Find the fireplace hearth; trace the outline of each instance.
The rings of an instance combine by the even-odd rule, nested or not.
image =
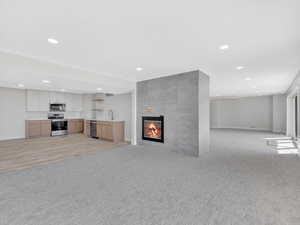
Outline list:
[[[144,116],[142,118],[142,123],[143,127],[142,132],[142,139],[145,140],[151,141],[164,143],[164,117],[162,116],[154,117],[146,116],[148,117]]]

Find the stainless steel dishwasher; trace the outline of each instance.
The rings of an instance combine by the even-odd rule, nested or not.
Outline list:
[[[97,135],[97,121],[93,120],[91,120],[90,123],[90,137],[94,138],[98,138]]]

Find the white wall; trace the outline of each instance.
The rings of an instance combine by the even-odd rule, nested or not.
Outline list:
[[[259,97],[252,97],[232,99],[227,99],[211,100],[210,107],[211,113],[210,111],[211,120],[210,118],[211,128],[230,128],[249,129],[260,130],[273,131],[273,100],[272,96],[261,96]]]
[[[25,138],[25,104],[26,100],[25,96],[25,92],[24,90],[4,88],[0,88],[0,140],[12,139],[19,138]]]
[[[276,133],[286,133],[286,127],[287,109],[287,99],[286,95],[278,94],[280,95],[274,95],[273,98],[273,132]]]
[[[84,94],[82,100],[83,100],[82,105],[83,103],[82,109],[83,109],[82,113],[82,117],[85,119],[93,119],[93,114],[92,110],[94,107],[93,103],[95,103],[91,100],[93,100],[94,96],[93,94]]]
[[[104,101],[102,102],[98,102],[97,108],[100,108],[104,110],[103,112],[97,113],[97,119],[102,119],[107,120],[105,119],[110,119],[108,113],[109,110],[113,110],[114,114],[114,120],[124,120],[125,122],[125,140],[127,141],[131,141],[131,128],[132,122],[131,124],[132,108],[132,98],[131,93],[126,93],[128,94],[121,94],[113,96],[108,97],[104,97]]]

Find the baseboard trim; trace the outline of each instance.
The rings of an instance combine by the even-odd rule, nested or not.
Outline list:
[[[21,137],[4,137],[0,138],[0,141],[15,140],[18,139],[25,139],[25,136]]]
[[[214,129],[233,129],[244,130],[259,131],[272,132],[272,131],[271,129],[261,128],[257,128],[241,127],[211,127]]]
[[[278,130],[274,130],[271,132],[279,134],[285,134],[287,132]]]

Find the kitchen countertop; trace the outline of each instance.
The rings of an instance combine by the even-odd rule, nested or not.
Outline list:
[[[32,119],[24,119],[28,121],[41,120],[50,120],[50,119],[36,118]]]
[[[30,120],[28,121],[35,120],[50,120],[52,119],[42,118],[35,118],[33,119],[24,119],[26,120]],[[82,118],[65,118],[63,119],[70,120],[85,120]]]
[[[83,119],[86,120],[92,120],[102,122],[124,122],[124,120],[108,120],[102,119],[104,120],[98,119]]]
[[[63,119],[70,120],[94,120],[98,121],[102,122],[100,121],[107,122],[124,122],[124,120],[105,120],[95,119],[91,119],[75,118],[65,118]],[[32,119],[24,119],[29,121],[40,120],[49,120],[51,119],[36,118]]]

